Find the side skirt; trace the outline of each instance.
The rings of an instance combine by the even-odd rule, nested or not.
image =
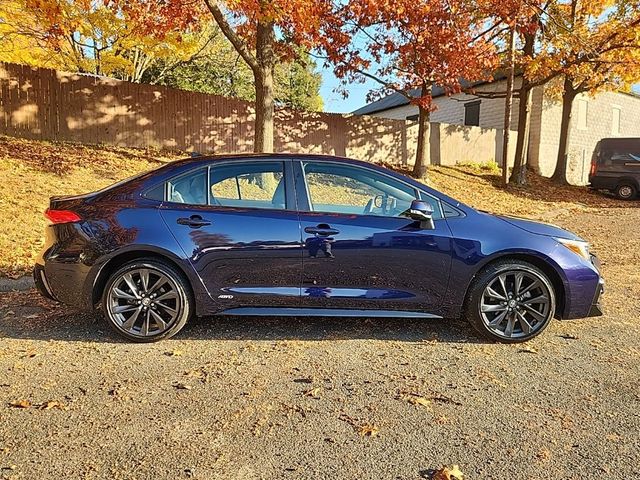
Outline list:
[[[336,317],[395,318],[418,318],[441,319],[441,316],[421,312],[386,310],[366,310],[344,309],[302,308],[285,308],[263,307],[240,307],[238,308],[233,308],[218,312],[217,315],[250,316],[303,316],[326,317]]]

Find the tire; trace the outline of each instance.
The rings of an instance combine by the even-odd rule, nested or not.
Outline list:
[[[637,189],[634,184],[628,183],[622,183],[617,185],[614,192],[619,199],[626,200],[630,200],[634,198],[637,194]]]
[[[102,296],[101,306],[104,317],[111,328],[121,336],[133,342],[146,343],[172,337],[182,329],[194,310],[194,302],[190,286],[183,274],[166,262],[156,259],[140,259],[125,264],[109,277]]]
[[[544,272],[532,264],[518,260],[501,260],[487,266],[474,278],[468,292],[464,308],[465,316],[474,328],[486,339],[503,343],[519,343],[527,341],[539,335],[548,325],[555,314],[556,298],[552,283]]]

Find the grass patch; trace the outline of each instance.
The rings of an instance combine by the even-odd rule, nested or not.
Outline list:
[[[2,181],[0,192],[0,276],[17,277],[29,273],[43,244],[43,236],[46,223],[43,213],[49,204],[49,197],[55,195],[84,193],[97,190],[136,173],[158,167],[164,162],[177,158],[174,153],[101,146],[88,146],[66,143],[37,142],[0,136],[0,177]]]
[[[16,277],[29,273],[43,244],[43,234],[46,224],[43,213],[48,206],[50,196],[83,193],[97,190],[136,173],[155,168],[166,162],[186,156],[177,152],[173,152],[24,140],[0,136],[0,174],[2,181],[0,192],[0,276]],[[476,164],[451,167],[430,167],[427,184],[473,207],[498,213],[519,215],[534,218],[542,218],[550,211],[565,210],[572,213],[592,209],[615,207],[637,208],[637,202],[624,202],[589,191],[586,187],[558,187],[547,179],[531,174],[529,185],[523,188],[513,186],[503,189],[500,185],[500,172],[496,165],[487,164],[481,165]]]

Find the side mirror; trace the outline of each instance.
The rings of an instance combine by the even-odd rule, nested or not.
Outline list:
[[[433,209],[430,203],[422,200],[413,200],[409,209],[408,213],[408,217],[412,219],[420,222],[420,227],[423,229],[429,229],[431,230],[435,228],[432,216],[433,214]]]

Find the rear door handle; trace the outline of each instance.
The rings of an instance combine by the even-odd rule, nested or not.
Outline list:
[[[200,215],[193,215],[187,218],[183,217],[177,219],[177,223],[181,225],[185,225],[191,228],[199,228],[203,226],[211,225],[211,222],[202,218]]]
[[[340,233],[339,230],[332,228],[328,226],[321,226],[313,227],[309,226],[304,228],[305,233],[314,234],[321,236],[325,236],[336,235]]]

